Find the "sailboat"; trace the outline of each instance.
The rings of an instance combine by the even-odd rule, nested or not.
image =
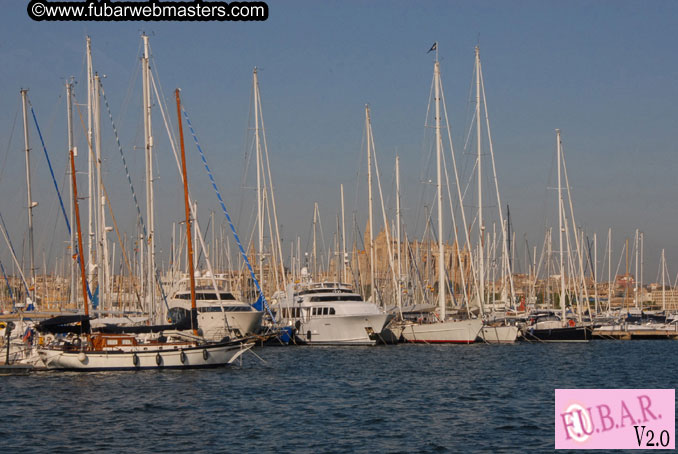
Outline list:
[[[405,322],[402,328],[402,336],[407,342],[422,343],[462,343],[469,344],[475,342],[483,324],[482,319],[448,320],[446,316],[446,285],[447,279],[445,271],[445,257],[443,237],[442,159],[441,116],[440,107],[441,87],[437,43],[433,46],[436,53],[434,65],[435,120],[437,168],[438,245],[438,314],[428,318],[421,318],[415,322]]]
[[[560,268],[560,302],[561,310],[559,315],[555,310],[538,312],[531,315],[523,332],[524,339],[529,341],[552,342],[587,342],[591,339],[592,327],[584,325],[567,316],[566,305],[565,265],[563,239],[563,234],[566,230],[563,218],[565,208],[563,200],[561,178],[562,144],[560,130],[556,128],[557,148],[557,177],[558,185],[557,190],[559,218],[559,246]]]
[[[87,293],[87,284],[84,263],[81,252],[83,250],[73,150],[70,149],[70,158],[75,216],[77,226],[79,259],[85,312],[72,326],[72,330],[68,337],[55,340],[37,351],[48,369],[82,371],[100,371],[133,370],[166,368],[173,369],[206,368],[220,367],[231,364],[255,344],[244,339],[219,342],[207,342],[198,335],[194,274],[190,272],[191,286],[191,322],[193,334],[181,331],[166,331],[156,335],[149,334],[145,336],[120,333],[91,333]],[[181,144],[181,152],[189,262],[189,269],[193,270],[193,252],[191,240],[191,220],[188,196],[188,187],[181,115],[179,89],[175,91]]]
[[[504,222],[504,216],[501,210],[501,204],[498,181],[495,166],[493,144],[489,124],[489,117],[485,95],[485,90],[479,53],[479,47],[475,46],[475,91],[476,105],[475,112],[476,134],[476,154],[478,217],[478,242],[476,292],[479,306],[484,318],[484,325],[480,332],[480,336],[486,343],[512,343],[516,341],[519,331],[517,326],[508,322],[504,314],[487,312],[487,299],[489,275],[486,276],[486,261],[485,252],[486,236],[483,207],[483,191],[482,141],[483,136],[481,114],[481,105],[485,107],[484,111],[489,149],[492,167],[501,232],[501,257],[502,285],[502,300],[509,305],[506,287],[510,290],[511,301],[515,299],[514,294],[512,271],[508,259],[508,235],[507,228],[508,224]],[[498,304],[494,304],[492,308],[497,309]],[[494,237],[496,241],[496,229]]]

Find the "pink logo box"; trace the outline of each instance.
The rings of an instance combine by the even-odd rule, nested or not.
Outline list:
[[[675,389],[555,389],[555,449],[675,449]]]

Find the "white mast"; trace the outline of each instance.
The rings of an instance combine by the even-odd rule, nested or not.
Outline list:
[[[485,227],[483,223],[482,196],[482,152],[481,141],[482,137],[480,115],[481,111],[480,106],[480,70],[479,49],[476,45],[475,50],[476,78],[476,115],[477,137],[477,156],[478,202],[478,231],[479,237],[478,250],[479,268],[478,272],[479,276],[479,296],[480,308],[484,307],[485,286],[484,265],[484,252],[483,248],[484,240],[484,233]]]
[[[28,212],[29,245],[30,263],[30,272],[31,280],[29,288],[30,295],[26,295],[33,301],[35,301],[35,291],[36,281],[35,277],[34,256],[33,223],[32,209],[37,206],[37,202],[33,202],[31,190],[30,154],[27,109],[27,89],[20,90],[22,101],[25,150],[26,173]]]
[[[607,232],[607,283],[607,308],[609,311],[612,306],[612,246],[612,227],[608,227]]]
[[[435,116],[437,177],[438,232],[438,253],[439,257],[438,264],[438,286],[439,302],[440,318],[443,322],[446,317],[445,289],[446,285],[444,259],[443,228],[442,189],[442,147],[440,125],[440,72],[439,67],[437,42],[435,46],[436,54],[436,59],[434,64]]]
[[[558,200],[559,222],[559,245],[560,267],[560,279],[561,283],[560,294],[560,302],[562,314],[562,321],[564,325],[566,322],[565,293],[565,278],[564,274],[565,272],[563,252],[563,220],[562,218],[564,209],[561,188],[561,143],[560,130],[556,128],[557,140],[557,169],[558,175],[557,179],[558,183]]]
[[[66,82],[67,106],[68,143],[69,157],[70,155],[70,151],[73,149],[74,157],[78,155],[73,145],[72,109],[72,98],[71,93],[72,85],[71,81]],[[75,229],[72,223],[74,218],[73,211],[73,190],[72,185],[69,184],[70,197],[69,198],[69,219],[71,220],[70,239],[70,255],[72,258],[75,254]],[[76,284],[77,273],[76,268],[77,264],[75,260],[70,259],[68,263],[70,264],[70,303],[77,301],[77,289]],[[68,171],[70,174],[70,166]],[[78,254],[82,254],[80,250]]]
[[[88,239],[87,237],[88,253],[87,273],[90,284],[93,280],[93,275],[95,259],[95,252],[96,244],[93,245],[94,235],[95,235],[94,228],[95,197],[94,193],[95,189],[94,184],[94,162],[93,139],[93,76],[91,45],[91,38],[87,35],[86,42],[87,64],[87,103],[88,107],[87,112],[87,122],[88,172]]]
[[[147,217],[147,222],[148,228],[146,241],[147,251],[147,308],[150,314],[155,317],[155,297],[154,272],[155,268],[154,239],[153,174],[153,144],[151,110],[150,69],[150,55],[148,37],[145,33],[142,37],[144,48],[144,52],[142,60],[143,97],[145,144],[146,177]]]
[[[100,93],[100,79],[98,74],[95,74],[94,79],[93,104],[94,110],[95,150],[96,164],[97,191],[96,189],[98,203],[97,208],[97,273],[99,292],[100,309],[104,309],[104,304],[107,300],[106,293],[108,277],[107,272],[108,264],[105,223],[105,200],[104,189],[101,171],[102,162],[101,151]]]
[[[264,242],[263,238],[264,230],[262,191],[261,175],[262,171],[261,166],[261,152],[259,132],[259,118],[258,83],[257,68],[255,67],[253,71],[254,110],[255,122],[255,146],[257,174],[257,202],[258,236],[258,245],[260,277],[263,281]]]
[[[665,285],[665,267],[666,269],[665,260],[665,251],[666,250],[662,249],[662,308],[664,312],[666,309],[666,304]]]
[[[366,140],[367,149],[368,181],[368,213],[370,260],[370,297],[374,303],[376,303],[375,280],[375,255],[373,237],[374,237],[373,226],[373,207],[372,184],[372,174],[371,169],[372,165],[371,134],[371,126],[369,106],[365,104]]]
[[[595,310],[596,314],[599,314],[598,288],[598,281],[597,266],[597,235],[595,232],[593,237],[594,241],[594,259],[593,274],[594,292]]]
[[[348,282],[347,272],[346,267],[346,261],[347,257],[346,248],[345,225],[344,195],[344,191],[343,184],[340,185],[341,199],[342,235],[342,282]]]
[[[397,291],[397,303],[399,310],[402,310],[402,264],[401,257],[402,253],[401,248],[401,225],[400,186],[399,156],[397,154],[396,159],[396,201],[397,243],[398,265],[398,275],[396,293]]]
[[[637,228],[635,231],[635,278],[634,293],[635,307],[638,308],[639,306],[638,288],[639,284],[639,261],[638,263],[639,255],[639,231]]]
[[[312,252],[313,268],[313,279],[320,280],[318,276],[317,265],[317,250],[316,229],[318,217],[318,203],[314,202],[313,226],[313,248]]]

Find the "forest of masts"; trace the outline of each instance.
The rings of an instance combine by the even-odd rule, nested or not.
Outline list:
[[[548,227],[539,245],[518,244],[508,214],[501,202],[479,53],[476,47],[471,119],[463,154],[471,159],[466,182],[457,170],[436,48],[436,56],[426,126],[436,132],[428,148],[437,161],[437,180],[429,180],[422,193],[436,187],[437,199],[422,195],[424,214],[417,219],[421,233],[413,238],[402,215],[399,158],[395,158],[395,194],[384,194],[368,105],[364,111],[363,152],[367,158],[366,193],[368,208],[366,227],[361,230],[357,208],[346,216],[343,184],[337,190],[340,203],[330,225],[331,239],[325,236],[318,203],[314,204],[309,238],[281,239],[256,67],[253,72],[249,149],[246,154],[246,167],[256,174],[256,213],[249,229],[242,229],[242,255],[234,242],[231,226],[215,210],[200,221],[197,199],[190,213],[195,226],[196,274],[221,277],[237,296],[252,303],[256,298],[252,275],[244,260],[246,255],[267,299],[290,284],[310,277],[314,280],[351,283],[363,296],[385,308],[437,304],[441,285],[445,285],[445,304],[449,311],[462,310],[476,313],[501,308],[521,311],[529,307],[560,308],[563,294],[574,312],[602,311],[615,307],[666,308],[666,300],[654,298],[644,285],[643,233],[637,231],[616,254],[612,249],[612,228],[602,241],[577,227],[560,134],[557,130],[558,184],[554,203],[558,208],[558,227]],[[153,116],[165,125],[154,129],[166,133],[177,164],[174,124],[151,67],[149,38],[144,35],[141,65],[144,131],[145,175],[141,184],[145,196],[140,205],[103,87],[103,81],[93,69],[90,39],[86,40],[86,105],[75,104],[73,79],[66,81],[68,151],[77,149],[73,139],[74,124],[82,125],[86,144],[77,164],[87,181],[79,191],[88,193],[82,204],[87,281],[101,312],[145,312],[155,316],[161,300],[170,296],[186,269],[186,238],[179,223],[173,223],[168,257],[158,263],[154,203],[154,163]],[[30,296],[42,311],[79,310],[84,303],[77,289],[78,270],[73,224],[72,188],[61,188],[69,239],[60,253],[42,251],[42,263],[35,260],[33,237],[33,209],[38,205],[31,197],[30,138],[32,129],[28,120],[28,90],[22,90],[28,217],[28,229],[17,255],[3,221],[2,234],[12,259],[2,268],[6,284],[0,294],[3,311],[10,311]],[[115,135],[113,149],[118,151],[126,172],[126,180],[108,181],[108,185],[128,184],[134,199],[137,223],[132,235],[119,229],[102,177],[102,113],[106,114]],[[671,288],[663,250],[654,290]],[[484,186],[489,186],[491,197],[481,195]]]

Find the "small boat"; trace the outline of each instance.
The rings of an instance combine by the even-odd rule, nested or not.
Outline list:
[[[11,361],[11,352],[12,348],[11,336],[11,332],[15,326],[14,322],[9,321],[7,322],[2,322],[2,329],[4,332],[2,338],[5,342],[4,348],[5,354],[4,363],[0,365],[0,376],[7,375],[28,375],[34,368],[33,364],[19,363]]]
[[[486,342],[496,344],[513,343],[517,340],[519,332],[518,326],[507,324],[488,323],[490,324],[484,324],[479,334],[481,339]]]

